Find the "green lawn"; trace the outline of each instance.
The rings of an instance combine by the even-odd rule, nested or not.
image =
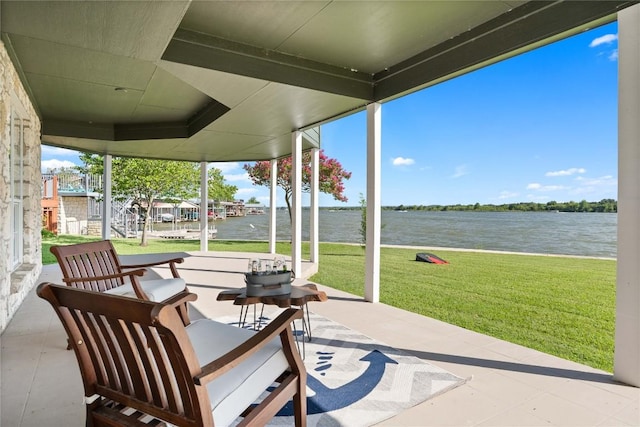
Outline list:
[[[611,372],[613,367],[616,261],[610,260],[450,251],[438,250],[437,255],[449,261],[448,266],[415,262],[415,249],[381,248],[381,302],[551,354]],[[310,279],[315,282],[362,296],[364,279],[364,250],[360,246],[324,243],[320,245],[320,271]],[[139,247],[139,240],[117,240],[113,241],[119,253],[190,251],[199,250],[199,241],[173,241],[151,240],[146,248]],[[212,240],[209,244],[210,251],[268,252],[268,243]],[[88,240],[82,237],[63,236],[56,238],[43,240],[43,260],[44,264],[55,262],[48,249],[52,243],[65,244]],[[278,243],[277,252],[284,254],[290,253],[290,244]],[[308,256],[308,245],[303,245],[303,256]]]

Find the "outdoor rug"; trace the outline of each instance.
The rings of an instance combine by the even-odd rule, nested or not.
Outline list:
[[[324,317],[310,313],[311,334],[312,338],[310,342],[305,339],[303,352],[301,323],[297,325],[298,342],[307,370],[307,426],[370,426],[389,418],[409,408],[463,384],[465,380],[415,357],[383,344]],[[291,402],[270,422],[269,426],[293,425],[293,406]],[[261,318],[261,325],[275,318],[280,311],[273,311]],[[238,325],[238,316],[215,319],[225,323]]]

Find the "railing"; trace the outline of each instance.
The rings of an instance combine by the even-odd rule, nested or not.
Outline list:
[[[101,175],[91,174],[77,174],[66,172],[62,173],[42,173],[42,179],[43,183],[52,181],[54,176],[57,177],[58,185],[58,191],[63,192],[97,192],[101,193],[103,188]]]

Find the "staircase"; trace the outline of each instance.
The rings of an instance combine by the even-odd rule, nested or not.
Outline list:
[[[126,238],[138,238],[138,215],[136,210],[129,207],[134,199],[130,198],[125,201],[112,201],[111,208],[111,230],[120,236]]]

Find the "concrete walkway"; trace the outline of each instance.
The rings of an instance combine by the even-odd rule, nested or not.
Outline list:
[[[466,384],[414,407],[380,424],[386,426],[640,426],[640,389],[614,383],[608,373],[385,305],[365,303],[361,298],[319,285],[329,296],[329,302],[310,304],[311,310],[381,342],[406,351],[464,378],[472,377]],[[5,427],[62,426],[68,427],[83,426],[85,421],[81,380],[73,352],[66,351],[66,337],[60,323],[47,303],[36,296],[33,289],[1,337],[1,385],[0,426]],[[245,286],[242,273],[246,270],[248,257],[268,257],[264,254],[193,252],[179,268],[191,291],[200,295],[193,307],[208,317],[238,314],[238,307],[228,302],[216,302],[218,291]],[[62,282],[57,265],[44,266],[40,281]],[[169,269],[155,269],[152,273],[169,278]],[[296,284],[307,283],[302,279],[297,279]]]

